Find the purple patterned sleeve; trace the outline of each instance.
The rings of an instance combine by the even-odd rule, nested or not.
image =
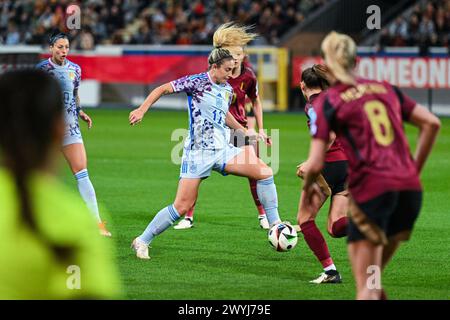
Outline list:
[[[185,76],[183,77],[178,79],[170,82],[175,93],[180,92],[192,93],[195,89],[195,82],[192,76]]]
[[[78,66],[77,65],[75,78],[74,85],[74,90],[77,90],[79,87],[81,80],[81,68]]]

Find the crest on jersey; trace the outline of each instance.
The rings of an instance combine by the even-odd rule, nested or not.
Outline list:
[[[73,80],[75,79],[75,72],[71,71],[70,70],[69,75],[70,79]]]
[[[308,116],[310,120],[310,133],[313,137],[317,132],[317,127],[316,123],[317,119],[317,115],[314,109],[311,107],[308,111]]]
[[[225,92],[225,99],[228,103],[230,100],[230,93],[229,92]]]

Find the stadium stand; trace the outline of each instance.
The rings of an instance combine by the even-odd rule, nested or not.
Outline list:
[[[450,0],[428,1],[417,4],[410,10],[399,16],[388,26],[382,29],[381,33],[378,39],[378,45],[381,47],[393,46],[398,47],[410,46],[429,47],[438,47],[443,46],[448,47],[450,39]]]
[[[163,1],[135,0],[89,0],[77,2],[81,9],[82,25],[80,29],[69,32],[73,40],[72,44],[76,49],[87,50],[91,49],[97,44],[211,44],[212,34],[218,25],[231,20],[256,26],[255,31],[262,35],[255,44],[264,45],[277,45],[281,36],[285,34],[290,28],[303,21],[306,16],[330,0],[284,0],[280,1],[264,0],[257,2],[246,0],[217,0],[213,1],[199,0],[194,1],[184,0]],[[0,0],[0,43],[9,45],[22,44],[45,44],[48,33],[55,29],[65,30],[66,7],[74,2],[66,0],[57,1],[53,0],[20,0],[16,1]]]

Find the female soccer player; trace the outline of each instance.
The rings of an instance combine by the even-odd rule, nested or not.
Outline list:
[[[263,125],[263,116],[262,105],[258,93],[258,85],[256,77],[249,64],[246,60],[245,46],[258,35],[248,32],[250,27],[240,26],[230,22],[220,26],[213,35],[213,44],[215,48],[220,48],[227,49],[234,56],[236,64],[228,81],[233,90],[233,96],[229,111],[234,117],[243,127],[248,128],[245,104],[247,96],[252,104],[252,109],[259,129],[257,136],[262,139],[270,146],[271,141],[266,134]],[[256,180],[249,178],[250,190],[259,214],[258,216],[260,227],[264,229],[269,229],[269,224],[264,209],[258,198],[256,190]],[[231,137],[232,142],[235,146],[240,147],[247,145],[253,145],[258,156],[257,141],[250,142],[250,139],[243,136],[240,132],[233,131]],[[185,229],[193,227],[193,220],[194,208],[186,214],[185,219],[181,220],[175,229]]]
[[[322,50],[326,64],[336,80],[326,93],[319,97],[311,121],[311,130],[312,138],[304,187],[305,193],[305,207],[312,206],[312,198],[319,187],[313,183],[322,169],[330,132],[332,129],[340,139],[349,162],[349,190],[351,194],[350,208],[351,218],[348,230],[349,254],[357,287],[356,299],[375,299],[386,298],[381,285],[381,273],[398,248],[401,241],[408,240],[421,207],[422,191],[419,175],[431,150],[440,127],[440,122],[438,118],[390,84],[356,77],[352,74],[356,63],[356,46],[353,40],[347,35],[331,32],[322,43]],[[411,156],[410,151],[403,127],[403,121],[407,121],[418,127],[419,131],[415,156]]]
[[[304,202],[305,193],[302,193],[299,204],[298,218],[298,223],[303,234],[306,242],[324,268],[324,272],[316,279],[310,282],[315,283],[341,283],[341,277],[334,264],[329,252],[327,244],[319,229],[316,227],[315,219],[320,209],[328,197],[331,196],[331,201],[328,216],[328,222],[327,231],[332,237],[339,238],[345,236],[348,222],[347,218],[348,202],[348,192],[345,187],[347,176],[347,160],[339,140],[340,139],[336,139],[333,132],[327,147],[325,158],[325,163],[317,182],[321,192],[314,197],[313,212],[309,207],[305,207]],[[303,94],[307,102],[305,106],[305,112],[308,118],[308,128],[314,113],[313,107],[318,97],[329,85],[327,78],[329,78],[329,72],[325,66],[321,65],[315,65],[311,68],[305,69],[302,73],[302,80],[300,86]],[[302,179],[310,164],[306,162],[299,166],[297,173]]]
[[[24,70],[6,73],[0,77],[0,91],[2,115],[0,119],[0,255],[2,259],[0,266],[0,299],[91,299],[118,298],[120,287],[118,271],[115,266],[111,244],[98,235],[98,231],[91,214],[79,197],[75,196],[56,180],[55,176],[59,162],[60,148],[65,132],[65,112],[61,88],[56,79],[41,70]]]
[[[138,258],[149,259],[148,252],[148,246],[155,236],[160,234],[191,209],[197,199],[198,191],[201,181],[210,176],[212,170],[227,174],[242,176],[257,180],[257,190],[258,196],[265,210],[270,224],[280,223],[276,188],[274,182],[272,170],[256,156],[253,148],[249,146],[239,148],[229,144],[229,138],[228,127],[245,131],[244,127],[238,123],[228,110],[233,96],[233,90],[227,82],[231,76],[235,63],[234,58],[228,50],[215,48],[210,54],[208,60],[209,68],[208,72],[187,76],[163,85],[152,91],[140,107],[130,113],[129,119],[131,126],[139,123],[143,118],[146,111],[163,95],[178,92],[185,92],[188,96],[189,118],[189,135],[186,139],[183,155],[177,194],[174,203],[160,210],[143,233],[133,241],[132,247],[136,252]]]
[[[81,68],[76,64],[66,59],[69,51],[69,41],[67,35],[63,33],[54,34],[50,39],[50,50],[52,57],[39,63],[37,67],[53,75],[60,83],[63,91],[65,110],[66,131],[62,145],[62,151],[77,181],[79,191],[86,204],[97,220],[100,232],[102,235],[110,237],[111,233],[106,228],[105,223],[101,221],[95,191],[88,174],[87,165],[87,157],[78,121],[78,117],[87,122],[89,130],[92,126],[92,120],[86,113],[81,110],[78,90],[81,79]]]

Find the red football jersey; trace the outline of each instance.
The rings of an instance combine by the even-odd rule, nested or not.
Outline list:
[[[336,137],[335,141],[333,143],[327,151],[325,158],[325,162],[330,162],[343,161],[347,160],[347,158],[345,154],[342,146],[340,142],[339,138]],[[308,128],[310,128],[310,118],[309,113],[311,109],[312,111],[313,106],[316,101],[318,96],[323,93],[322,91],[320,94],[314,94],[310,96],[309,101],[305,106],[305,112],[307,116],[308,120],[307,121]]]
[[[229,108],[230,112],[241,125],[247,126],[247,121],[246,112],[245,108],[246,96],[253,100],[257,98],[258,95],[257,80],[255,75],[251,68],[249,63],[243,62],[241,70],[241,74],[236,78],[229,78],[228,83],[233,87],[233,97],[232,102]]]
[[[313,106],[315,113],[311,119],[311,133],[313,137],[328,141],[330,129],[334,131],[340,139],[349,162],[349,188],[356,202],[365,202],[389,191],[412,190],[422,190],[416,166],[410,152],[409,146],[403,129],[403,120],[407,120],[417,103],[405,95],[397,88],[385,83],[364,79],[357,79],[357,86],[338,84],[328,89],[327,93],[318,97],[317,103]]]

